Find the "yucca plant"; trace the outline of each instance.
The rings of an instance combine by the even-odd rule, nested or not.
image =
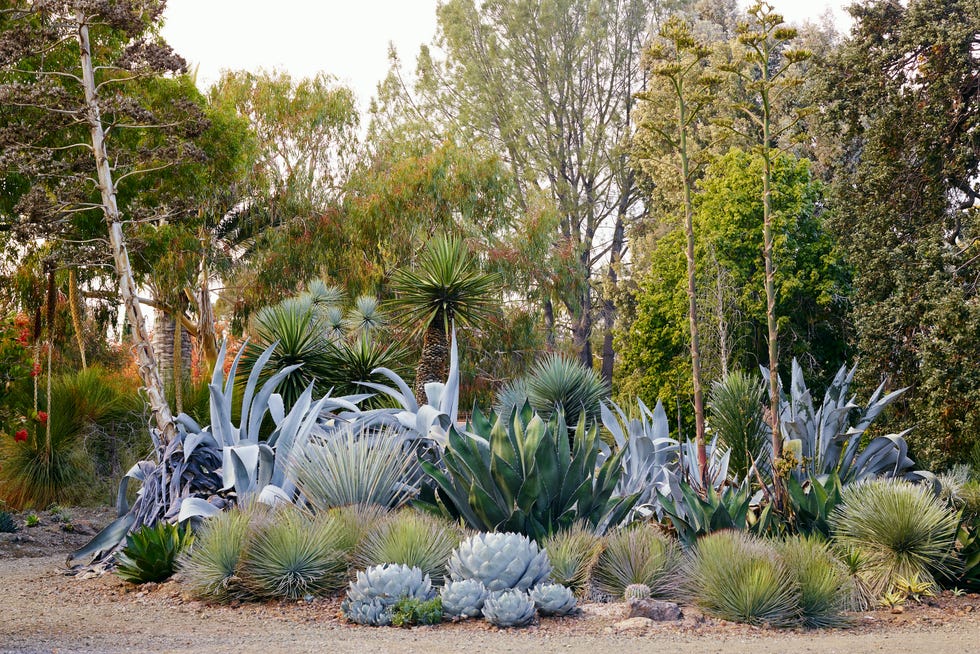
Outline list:
[[[116,573],[125,580],[134,583],[161,582],[172,576],[176,569],[178,556],[193,543],[194,535],[191,530],[183,526],[175,525],[159,520],[154,526],[144,526],[128,535],[126,545],[116,557]]]
[[[848,580],[849,595],[847,599],[848,609],[860,611],[867,610],[876,603],[878,597],[869,580],[871,576],[867,569],[865,554],[860,549],[843,547],[835,543],[832,543],[833,550],[838,560],[842,565]]]
[[[406,349],[395,343],[384,344],[368,335],[361,335],[352,341],[342,340],[332,343],[326,354],[327,370],[321,372],[318,379],[323,390],[332,389],[332,395],[356,395],[364,391],[361,382],[387,383],[387,378],[378,372],[378,368],[391,370],[400,375],[405,369]],[[368,409],[392,405],[391,400],[383,395],[375,395],[364,400],[358,406]]]
[[[814,628],[834,627],[846,623],[846,617],[842,614],[849,606],[849,599],[851,594],[850,581],[844,566],[833,555],[825,541],[815,537],[793,536],[777,545],[778,552],[800,591],[800,612],[804,626]]]
[[[302,445],[289,459],[286,475],[296,486],[309,503],[320,512],[335,507],[356,504],[374,504],[395,509],[412,498],[416,490],[405,482],[414,477],[419,463],[414,457],[405,455],[401,430],[389,428],[371,430],[365,429],[356,434],[351,428],[339,428],[318,443],[313,442]]]
[[[254,526],[239,565],[239,575],[248,591],[257,598],[280,599],[298,599],[307,596],[318,596],[339,590],[345,585],[347,574],[347,554],[337,546],[342,540],[338,523],[328,518],[311,519],[293,507],[283,507],[275,511],[271,519]]]
[[[498,397],[497,405],[499,414],[508,418],[527,401],[544,420],[550,420],[556,411],[561,411],[570,425],[576,423],[579,415],[583,411],[589,424],[595,424],[600,420],[601,403],[609,394],[609,389],[596,372],[577,361],[553,352],[536,363],[527,376],[506,386]]]
[[[599,556],[593,571],[593,580],[597,590],[602,593],[623,598],[625,589],[632,584],[643,584],[649,587],[653,597],[668,597],[675,593],[678,572],[682,559],[679,547],[676,542],[662,533],[658,527],[650,523],[642,523],[609,533],[605,538],[604,548]]]
[[[797,623],[800,600],[800,592],[790,572],[771,544],[743,532],[727,530],[713,533],[700,539],[686,566],[687,592],[693,601],[708,615],[727,620],[751,624],[784,627]]]
[[[580,595],[586,590],[592,570],[602,549],[602,539],[587,527],[577,523],[571,527],[557,532],[548,537],[542,542],[542,546],[548,554],[552,567],[550,580],[570,588]]]
[[[729,468],[739,479],[746,479],[754,463],[764,449],[768,435],[764,412],[767,390],[764,381],[739,370],[731,372],[721,380],[713,382],[708,400],[709,417],[708,422],[722,444],[730,450]],[[768,469],[768,462],[759,461]]]
[[[440,518],[409,509],[390,514],[379,521],[365,536],[357,549],[354,560],[357,568],[365,568],[386,563],[396,563],[419,568],[430,577],[434,585],[441,586],[446,574],[446,567],[450,554],[459,544],[461,535],[458,529]]]
[[[225,602],[242,597],[245,593],[237,573],[241,554],[246,545],[254,512],[268,510],[260,507],[247,507],[226,510],[203,522],[199,529],[192,547],[181,555],[178,561],[178,567],[192,596],[210,601]]]
[[[491,312],[498,283],[498,276],[480,271],[478,259],[469,253],[464,243],[458,238],[441,236],[431,240],[415,269],[399,269],[391,281],[395,296],[390,305],[401,312],[401,326],[423,336],[422,352],[414,388],[416,398],[425,398],[425,383],[446,380],[449,363],[450,332],[453,326],[462,327],[475,324]]]
[[[375,504],[352,504],[329,509],[326,513],[331,519],[338,523],[341,537],[337,544],[338,548],[348,553],[351,559],[363,540],[389,513],[386,507]]]
[[[842,504],[835,509],[832,519],[834,538],[842,548],[860,550],[864,556],[869,582],[877,596],[890,589],[896,579],[916,577],[933,583],[935,575],[949,572],[955,564],[954,546],[958,527],[958,515],[935,495],[930,487],[896,480],[878,480],[848,486],[844,491]]]

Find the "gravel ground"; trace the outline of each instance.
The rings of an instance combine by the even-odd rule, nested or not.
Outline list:
[[[309,602],[211,606],[185,597],[178,581],[136,587],[110,575],[88,579],[67,574],[62,564],[68,551],[86,541],[87,535],[62,532],[59,521],[42,517],[42,525],[19,532],[30,540],[0,540],[0,652],[206,652],[210,654],[252,652],[324,652],[438,653],[467,651],[588,653],[623,652],[758,654],[772,653],[855,654],[866,652],[945,654],[980,652],[980,595],[953,597],[949,593],[896,615],[883,610],[853,615],[853,627],[805,632],[754,628],[711,619],[686,606],[684,620],[668,623],[623,624],[624,604],[587,604],[579,617],[547,620],[523,630],[500,630],[478,621],[408,629],[355,627],[338,618],[339,598]],[[103,522],[108,513],[73,514],[76,526]]]

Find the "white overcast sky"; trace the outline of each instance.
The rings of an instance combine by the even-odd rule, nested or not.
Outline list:
[[[394,43],[402,60],[411,70],[419,46],[431,40],[435,32],[437,0],[248,0],[169,0],[163,33],[168,42],[198,70],[198,86],[205,89],[217,79],[221,70],[250,70],[280,68],[302,78],[324,70],[355,90],[362,110],[388,71],[387,51],[389,41]],[[820,18],[828,10],[833,11],[840,24],[848,18],[842,8],[851,0],[769,0],[791,22]]]

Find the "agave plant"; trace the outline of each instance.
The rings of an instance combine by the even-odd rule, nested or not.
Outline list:
[[[515,590],[509,590],[488,598],[484,604],[483,613],[488,622],[499,627],[520,627],[525,626],[533,622],[535,615],[535,604],[525,593]]]
[[[479,579],[466,579],[457,581],[450,581],[446,583],[441,592],[442,603],[444,612],[447,616],[455,618],[472,618],[482,615],[482,608],[490,593]]]
[[[164,521],[160,521],[152,526],[144,526],[127,536],[126,545],[116,557],[116,573],[125,580],[136,584],[164,581],[175,573],[178,555],[192,544],[194,537],[193,532],[180,526],[170,524]]]
[[[801,464],[794,472],[800,481],[807,478],[836,472],[844,484],[882,476],[916,479],[931,475],[927,473],[913,470],[915,464],[907,455],[908,448],[902,433],[879,436],[872,439],[861,449],[863,434],[885,408],[903,394],[906,389],[899,389],[884,395],[884,381],[874,392],[865,407],[858,406],[854,396],[848,397],[849,388],[856,372],[856,366],[848,370],[845,365],[838,371],[825,393],[823,401],[819,408],[815,408],[812,396],[804,381],[802,369],[794,358],[792,365],[792,376],[789,394],[781,393],[780,404],[780,425],[788,446],[797,451]],[[767,380],[770,373],[763,367],[763,375]]]
[[[576,598],[570,589],[559,584],[538,584],[529,592],[529,597],[541,615],[550,616],[565,616],[574,612],[576,607]]]
[[[539,540],[582,520],[600,533],[623,521],[637,499],[636,495],[620,497],[614,495],[621,471],[620,452],[610,457],[598,468],[599,440],[597,427],[586,428],[584,416],[580,419],[570,445],[563,417],[560,412],[552,423],[546,423],[527,406],[509,423],[492,415],[485,416],[475,407],[467,432],[462,434],[450,427],[448,446],[443,455],[446,471],[429,462],[422,462],[423,468],[438,486],[442,507],[429,505],[432,510],[446,509],[460,516],[471,527],[486,531],[501,530],[518,532]]]
[[[812,478],[802,483],[792,476],[786,480],[786,484],[794,526],[801,534],[816,534],[828,540],[831,536],[830,520],[834,510],[843,500],[843,485],[835,472],[822,478]]]
[[[515,589],[523,593],[547,578],[552,569],[546,552],[538,548],[537,544],[522,535],[513,533],[481,533],[464,540],[449,557],[448,570],[453,581],[477,579],[492,593]]]
[[[761,534],[765,534],[776,525],[776,517],[772,511],[772,504],[767,504],[757,516],[751,506],[753,497],[748,483],[735,488],[730,486],[718,491],[709,488],[702,498],[693,486],[680,481],[671,496],[662,496],[661,501],[665,514],[676,531],[678,538],[685,548],[691,548],[701,536],[721,530],[730,529],[744,530],[751,529]],[[676,502],[674,496],[682,498]]]

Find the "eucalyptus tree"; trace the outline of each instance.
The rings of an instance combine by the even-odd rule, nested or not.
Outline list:
[[[710,144],[699,143],[695,135],[699,124],[703,127],[707,116],[712,110],[720,80],[710,66],[711,47],[695,36],[692,25],[680,16],[672,16],[660,26],[657,38],[645,53],[650,78],[647,89],[637,97],[644,102],[640,106],[640,119],[633,145],[641,164],[657,185],[665,183],[663,172],[665,167],[674,175],[679,175],[682,191],[681,209],[686,241],[687,285],[689,340],[695,415],[695,438],[701,481],[706,488],[707,460],[705,441],[705,424],[698,322],[693,195],[695,184],[709,158]]]
[[[772,206],[772,181],[774,161],[782,149],[780,140],[793,134],[800,116],[798,110],[783,114],[777,110],[783,98],[803,84],[794,67],[811,56],[807,50],[789,48],[798,31],[784,25],[783,17],[767,2],[758,2],[748,9],[749,21],[739,26],[737,40],[740,47],[733,63],[724,67],[737,81],[749,99],[735,103],[733,109],[743,121],[732,119],[729,126],[748,140],[760,154],[763,160],[762,189],[763,213],[763,235],[762,252],[765,269],[764,287],[766,299],[767,330],[770,383],[770,407],[779,407],[778,346],[778,327],[776,309],[773,215]],[[782,452],[782,437],[777,410],[771,409],[770,416],[773,451],[774,471],[778,469]],[[782,507],[785,492],[778,475],[774,474],[774,496],[778,507]]]
[[[138,179],[200,154],[189,140],[205,127],[194,103],[178,97],[162,103],[149,103],[155,92],[168,86],[157,82],[164,76],[185,72],[185,63],[154,33],[165,6],[165,1],[54,0],[43,2],[9,0],[0,9],[0,96],[4,108],[1,135],[5,184],[18,200],[9,208],[11,221],[44,234],[69,233],[82,236],[93,249],[107,242],[120,291],[132,331],[138,368],[161,439],[167,443],[176,433],[143,318],[124,231],[125,217],[121,207],[139,208],[132,195]],[[99,214],[103,223],[100,235],[95,231]]]
[[[593,366],[592,337],[598,314],[609,332],[615,314],[611,299],[597,307],[599,280],[595,272],[600,263],[608,262],[606,283],[615,288],[619,265],[626,248],[626,228],[643,210],[643,203],[625,146],[634,128],[631,117],[635,93],[643,88],[645,74],[639,62],[651,19],[667,5],[653,0],[496,0],[478,5],[474,0],[452,0],[439,7],[437,44],[446,57],[439,59],[426,48],[419,57],[418,107],[433,114],[434,132],[460,133],[477,147],[487,147],[505,160],[514,182],[514,204],[527,221],[553,214],[553,238],[547,254],[533,274],[549,333],[567,323],[581,362]],[[602,374],[608,381],[612,375],[614,354],[610,332],[602,343]]]

